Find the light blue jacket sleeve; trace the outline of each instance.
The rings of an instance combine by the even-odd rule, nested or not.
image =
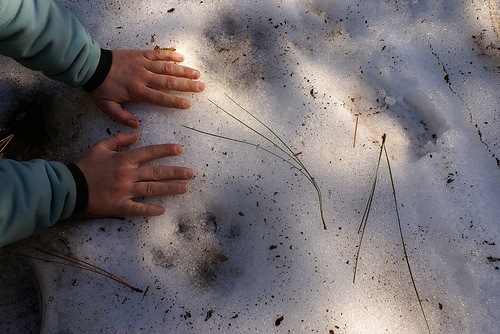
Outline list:
[[[83,86],[92,76],[98,67],[101,54],[101,49],[98,43],[94,41],[78,20],[71,12],[52,0],[0,0],[0,54],[13,58],[23,65],[34,70],[41,71],[48,77],[63,82],[72,87]]]
[[[0,247],[15,241],[25,238],[42,229],[50,227],[59,220],[69,217],[74,210],[77,193],[75,181],[70,171],[64,164],[57,162],[50,162],[42,160],[35,160],[24,162],[18,162],[7,159],[0,159]]]

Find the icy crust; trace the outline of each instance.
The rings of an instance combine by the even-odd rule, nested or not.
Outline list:
[[[173,141],[185,145],[185,155],[162,163],[191,166],[198,172],[189,195],[155,200],[167,205],[167,214],[156,218],[101,219],[62,225],[40,235],[45,241],[101,266],[144,291],[138,293],[91,273],[33,261],[43,294],[43,332],[167,333],[289,333],[424,333],[426,329],[402,253],[387,166],[382,165],[360,259],[356,284],[352,282],[355,257],[359,241],[358,228],[374,175],[382,133],[386,134],[409,260],[432,333],[489,333],[499,327],[498,263],[488,261],[488,257],[498,258],[499,175],[498,112],[498,65],[491,14],[498,10],[491,2],[468,4],[449,1],[387,1],[369,4],[346,1],[262,1],[243,3],[224,1],[140,1],[87,2],[60,1],[73,10],[99,42],[110,48],[153,48],[153,42],[186,54],[186,65],[201,69],[208,91],[198,95],[184,94],[194,101],[190,111],[173,111],[133,103],[126,106],[141,118],[140,145]],[[114,124],[93,107],[84,93],[61,87],[2,59],[2,87],[40,85],[55,93],[54,123],[60,134],[53,150],[61,160],[71,161],[94,142],[124,128]],[[297,153],[322,189],[327,231],[323,230],[315,188],[295,169],[259,148],[197,133],[182,125],[264,146],[266,142],[224,113],[213,102],[255,127],[259,125],[230,100],[226,94],[264,121]],[[353,149],[356,119],[356,144]]]

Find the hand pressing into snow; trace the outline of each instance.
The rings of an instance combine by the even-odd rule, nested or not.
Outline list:
[[[112,66],[107,76],[100,86],[89,94],[96,105],[118,123],[135,128],[139,127],[139,121],[135,116],[121,107],[121,103],[130,101],[145,102],[153,105],[181,109],[188,109],[192,103],[187,99],[172,95],[169,91],[188,92],[202,92],[205,88],[205,84],[196,80],[200,78],[200,71],[173,63],[184,61],[184,56],[176,52],[164,50],[112,50]]]
[[[122,152],[118,151],[122,148],[129,146],[136,142],[138,138],[138,133],[119,133],[100,142],[90,148],[76,164],[81,170],[86,178],[88,189],[88,204],[86,211],[90,213],[99,214],[148,216],[161,215],[165,210],[164,206],[135,202],[134,198],[150,196],[158,196],[182,194],[188,191],[187,183],[181,182],[164,182],[169,181],[189,180],[195,176],[192,169],[183,167],[163,166],[139,166],[159,158],[183,154],[183,147],[176,144],[153,145]]]

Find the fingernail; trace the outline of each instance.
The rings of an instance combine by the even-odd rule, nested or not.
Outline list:
[[[176,145],[175,149],[175,153],[178,155],[182,154],[184,151],[184,147],[180,145]]]
[[[182,107],[186,109],[191,107],[191,102],[188,100],[183,100],[182,103]]]
[[[188,190],[188,185],[185,183],[182,183],[178,184],[178,193],[181,194],[186,193]]]
[[[197,78],[199,78],[201,75],[202,74],[198,71],[197,70],[193,70],[192,73],[192,77]]]
[[[204,83],[200,82],[199,83],[198,81],[197,86],[198,91],[203,91],[206,87],[206,85]]]
[[[137,128],[139,125],[137,121],[132,119],[132,120],[129,121],[128,124],[130,127]]]
[[[164,207],[159,205],[157,206],[155,206],[154,209],[155,212],[152,214],[156,216],[161,215],[166,211]]]
[[[192,179],[194,176],[194,171],[191,169],[185,169],[184,172],[184,178],[187,179]]]

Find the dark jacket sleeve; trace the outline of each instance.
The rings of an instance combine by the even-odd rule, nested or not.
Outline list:
[[[0,247],[12,242],[25,238],[40,230],[51,226],[59,220],[69,217],[74,210],[77,202],[77,186],[75,178],[69,168],[60,162],[50,162],[42,160],[36,160],[25,162],[18,162],[2,158],[0,162]]]

